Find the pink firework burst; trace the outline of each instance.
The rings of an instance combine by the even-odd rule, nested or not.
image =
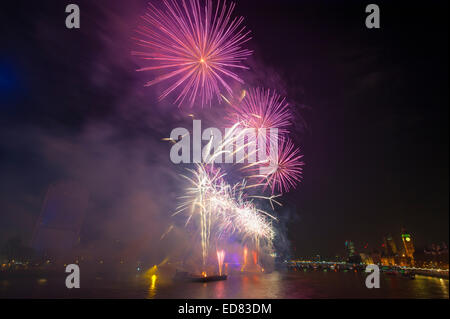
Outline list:
[[[243,25],[243,17],[232,18],[232,13],[235,7],[234,3],[227,5],[226,1],[219,1],[214,9],[211,0],[205,0],[203,7],[199,0],[162,0],[164,9],[159,9],[150,2],[148,12],[142,17],[144,23],[136,30],[140,37],[136,41],[144,50],[132,53],[151,64],[137,71],[156,71],[161,73],[153,80],[148,82],[145,86],[151,86],[163,82],[171,82],[161,95],[159,99],[163,99],[176,90],[178,95],[176,102],[180,107],[187,99],[191,104],[191,108],[198,98],[201,105],[210,104],[215,95],[220,103],[223,89],[231,95],[233,91],[228,81],[233,80],[243,83],[242,79],[234,72],[238,69],[249,69],[241,63],[253,52],[242,47],[250,38],[249,33]]]
[[[257,129],[255,130],[264,129],[277,128],[280,135],[288,134],[288,128],[291,124],[294,117],[286,100],[274,91],[268,90],[261,88],[257,88],[255,89],[251,89],[247,92],[241,102],[236,105],[232,105],[233,110],[229,116],[234,121],[240,122],[243,127],[248,128]]]
[[[278,148],[278,152],[271,150],[271,151],[266,160],[261,161],[258,166],[259,173],[259,177],[263,177],[262,182],[266,187],[270,187],[273,195],[276,191],[282,194],[282,193],[289,192],[291,188],[296,188],[297,184],[301,182],[304,162],[300,160],[304,157],[300,152],[300,149],[296,147],[291,140],[282,139]]]

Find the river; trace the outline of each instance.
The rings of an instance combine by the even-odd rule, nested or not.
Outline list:
[[[226,281],[205,283],[173,282],[169,277],[155,276],[151,279],[135,275],[122,280],[101,278],[81,278],[81,288],[68,290],[65,286],[64,277],[32,278],[0,278],[0,298],[131,298],[141,299],[145,298],[158,299],[210,299],[232,298],[241,299],[253,298],[272,299],[282,298],[287,299],[323,299],[330,298],[334,299],[349,298],[367,299],[374,298],[418,298],[449,299],[449,280],[418,275],[413,279],[382,274],[379,289],[368,289],[365,285],[365,273],[311,271],[307,272],[273,272],[269,274],[240,274],[230,275]]]

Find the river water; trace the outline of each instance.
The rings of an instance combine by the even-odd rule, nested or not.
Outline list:
[[[68,290],[65,286],[63,278],[30,278],[0,279],[0,298],[132,298],[140,299],[144,298],[159,299],[163,298],[188,299],[252,298],[273,299],[282,298],[289,299],[364,298],[444,298],[449,299],[449,280],[422,276],[418,275],[413,279],[382,274],[379,289],[368,289],[365,285],[365,273],[312,271],[310,272],[275,272],[268,274],[240,274],[232,275],[225,281],[205,283],[184,283],[174,282],[170,279],[156,276],[151,279],[140,276],[134,276],[120,281],[98,277],[86,279],[81,278],[81,288]]]

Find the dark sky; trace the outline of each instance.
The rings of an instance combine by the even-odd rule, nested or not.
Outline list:
[[[419,246],[448,240],[449,217],[448,178],[448,1],[432,1],[417,3],[413,1],[377,1],[381,8],[381,30],[365,29],[365,1],[351,1],[239,0],[236,12],[243,16],[253,36],[250,46],[256,51],[250,63],[255,74],[254,82],[270,82],[290,98],[299,115],[294,140],[303,149],[306,164],[303,184],[284,198],[284,212],[293,253],[299,255],[342,253],[345,239],[377,247],[386,233],[398,234],[403,226],[411,233]],[[145,1],[9,1],[0,11],[1,46],[0,51],[0,234],[0,243],[13,235],[27,240],[39,213],[48,184],[74,175],[84,180],[101,166],[98,185],[93,182],[92,191],[101,193],[82,227],[87,240],[98,239],[103,220],[110,219],[108,212],[121,219],[108,205],[108,199],[131,188],[104,190],[112,183],[134,184],[133,203],[138,207],[139,190],[152,188],[154,181],[144,182],[142,176],[147,163],[152,174],[160,168],[147,154],[140,154],[144,147],[153,152],[152,145],[169,134],[177,121],[171,110],[151,112],[148,101],[157,100],[150,88],[141,93],[143,80],[135,75],[136,66],[129,53],[132,48],[131,36],[137,17],[145,7]],[[66,30],[64,6],[70,3],[79,3],[81,10],[81,30]],[[109,234],[115,238],[117,227],[109,227]],[[169,209],[169,204],[157,204],[158,209]],[[128,207],[128,197],[119,206]],[[99,207],[108,207],[103,213]],[[172,191],[169,180],[167,190]]]

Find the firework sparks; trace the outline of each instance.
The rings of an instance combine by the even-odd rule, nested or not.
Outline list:
[[[243,18],[233,18],[232,13],[235,7],[234,3],[227,5],[226,1],[219,1],[214,9],[211,0],[206,0],[204,6],[200,5],[200,0],[163,0],[165,10],[159,9],[154,5],[150,3],[148,12],[142,17],[143,23],[137,30],[139,38],[135,39],[143,51],[131,52],[151,64],[137,71],[154,71],[162,73],[154,79],[148,82],[145,86],[151,86],[161,82],[172,81],[159,97],[163,99],[175,91],[179,92],[175,103],[181,106],[187,99],[192,107],[196,100],[200,101],[201,105],[210,104],[215,95],[220,102],[223,91],[231,95],[233,91],[228,81],[244,82],[235,72],[240,69],[249,69],[241,63],[253,52],[242,48],[245,43],[251,39],[243,23]]]
[[[220,169],[209,169],[203,165],[198,165],[196,170],[190,170],[194,177],[183,176],[191,182],[191,184],[186,191],[186,196],[182,197],[184,201],[178,208],[176,214],[186,211],[188,212],[187,224],[191,221],[194,216],[198,216],[200,221],[200,234],[202,246],[202,254],[204,266],[206,264],[211,238],[211,232],[214,233],[214,240],[235,234],[239,236],[243,242],[251,241],[255,246],[265,245],[270,248],[275,235],[272,225],[272,221],[276,218],[268,213],[257,208],[255,204],[250,200],[246,200],[243,190],[245,189],[245,183],[239,183],[232,185],[225,182],[224,178],[226,174],[222,173]]]
[[[222,276],[222,272],[223,264],[225,256],[225,253],[222,249],[221,251],[217,251],[217,255],[219,271],[219,275]]]
[[[270,246],[274,237],[274,232],[271,224],[268,220],[267,215],[263,212],[257,209],[253,202],[246,202],[243,201],[232,210],[232,218],[233,222],[232,226],[234,231],[240,233],[244,241],[249,239],[255,243],[255,247],[261,244],[261,240],[265,239]]]
[[[245,268],[247,264],[247,260],[248,250],[246,246],[245,245],[243,252],[243,265],[241,269],[241,272],[244,271]]]
[[[282,193],[291,191],[290,189],[294,188],[301,182],[304,163],[300,160],[304,157],[300,154],[300,149],[296,148],[292,141],[288,139],[283,139],[278,148],[278,152],[271,151],[266,160],[260,161],[254,165],[250,165],[246,167],[249,171],[258,171],[260,174],[250,176],[260,178],[260,184],[264,184],[265,187],[270,187],[273,195],[276,192]]]

